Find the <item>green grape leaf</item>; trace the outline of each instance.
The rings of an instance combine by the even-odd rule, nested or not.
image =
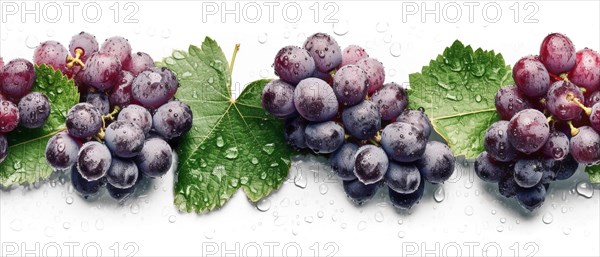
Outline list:
[[[233,99],[230,69],[221,49],[213,39],[206,38],[201,47],[191,45],[188,51],[174,51],[172,56],[166,58],[157,65],[167,67],[176,73],[181,84],[176,97],[192,107],[194,118],[193,129],[180,139],[179,153],[179,164],[174,191],[176,207],[181,211],[201,213],[211,211],[225,205],[232,195],[241,188],[252,202],[256,202],[278,189],[287,177],[293,152],[286,144],[283,135],[284,122],[265,113],[261,105],[261,92],[268,80],[259,80],[249,84],[237,99]]]
[[[585,172],[588,174],[590,182],[596,184],[600,184],[600,165],[595,165],[593,166],[588,166],[585,168]]]
[[[408,92],[410,101],[409,106],[414,109],[422,107],[431,120],[433,129],[444,138],[457,156],[463,155],[468,159],[473,159],[483,151],[483,140],[486,130],[491,124],[499,119],[495,109],[495,94],[499,88],[513,83],[510,67],[506,65],[501,54],[497,54],[493,51],[485,51],[480,48],[474,51],[471,46],[466,46],[457,40],[440,55],[435,60],[431,60],[428,66],[424,66],[420,73],[409,74],[410,88]]]
[[[49,98],[51,105],[51,110],[50,115],[47,121],[42,127],[35,129],[28,129],[20,127],[7,135],[9,145],[7,158],[0,165],[0,186],[5,187],[9,187],[13,185],[30,184],[49,177],[53,172],[52,168],[48,165],[45,159],[45,149],[48,139],[57,133],[65,129],[66,115],[69,109],[79,101],[79,94],[73,80],[69,79],[60,72],[46,65],[35,66],[36,72],[36,79],[34,84],[33,91],[44,93]]]

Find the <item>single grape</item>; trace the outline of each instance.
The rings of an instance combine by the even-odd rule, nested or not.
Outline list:
[[[593,107],[596,103],[600,102],[600,91],[596,91],[592,93],[587,97],[585,97],[586,101],[585,105],[589,107]]]
[[[122,37],[116,36],[107,39],[103,42],[98,52],[112,55],[118,58],[121,64],[124,64],[130,61],[131,55],[131,46],[127,39]]]
[[[265,86],[263,90],[261,99],[263,108],[268,112],[277,117],[282,118],[290,117],[296,113],[293,99],[294,91],[294,87],[291,85],[281,80],[273,80]]]
[[[428,138],[431,133],[431,124],[429,119],[425,113],[421,110],[404,110],[396,119],[397,122],[402,122],[407,123],[414,126],[423,132],[424,137]]]
[[[85,138],[90,137],[94,135],[99,131],[102,126],[102,118],[100,113],[93,105],[86,103],[79,103],[74,106],[68,111],[66,121],[66,126],[69,134],[77,138]]]
[[[336,72],[333,78],[333,90],[338,101],[345,106],[352,106],[362,102],[367,94],[368,86],[368,78],[367,73],[356,65],[349,65],[341,68]]]
[[[8,154],[8,144],[6,136],[2,134],[0,134],[0,164],[4,161]]]
[[[44,41],[34,49],[33,62],[38,65],[46,64],[57,70],[61,70],[64,74],[68,69],[66,64],[68,53],[67,49],[60,43],[56,41]]]
[[[359,46],[355,45],[350,45],[345,48],[342,52],[342,60],[339,66],[340,68],[344,66],[352,64],[356,64],[356,62],[362,59],[369,57],[369,56],[365,50],[365,49]]]
[[[354,203],[358,205],[362,205],[374,197],[378,190],[381,186],[381,183],[365,184],[358,180],[343,180],[343,186],[344,190],[348,198]]]
[[[106,187],[109,194],[112,198],[118,201],[120,202],[118,203],[123,203],[133,195],[135,191],[135,186],[129,187],[131,188],[122,189],[115,187],[111,184],[107,184]]]
[[[402,194],[390,189],[388,193],[393,206],[399,209],[410,209],[420,201],[424,193],[425,181],[421,180],[420,184],[415,192],[408,194]]]
[[[312,150],[316,153],[322,154],[331,153],[337,150],[343,144],[344,140],[344,130],[341,126],[331,120],[326,122],[310,124],[306,126],[305,131],[305,135],[306,145]]]
[[[98,52],[91,55],[86,63],[86,68],[80,72],[83,72],[82,79],[84,83],[90,86],[102,91],[110,89],[119,82],[121,71],[121,65],[119,61],[115,56],[105,53],[98,53]]]
[[[152,68],[142,72],[133,80],[132,87],[132,94],[133,98],[147,108],[157,108],[164,104],[172,98],[177,91],[179,84],[174,74],[166,68]]]
[[[511,85],[512,86],[506,86],[497,91],[495,101],[496,110],[503,120],[509,120],[518,112],[527,109],[533,108],[529,101],[523,93],[515,86]]]
[[[546,187],[541,183],[529,188],[525,188],[518,190],[516,196],[518,201],[520,205],[530,211],[532,211],[540,207],[544,203],[546,192]]]
[[[86,102],[92,105],[99,111],[101,115],[106,115],[110,113],[110,103],[109,98],[105,93],[99,92],[97,93],[91,93],[87,94],[86,98]]]
[[[365,184],[372,184],[378,182],[383,179],[387,171],[389,166],[389,162],[388,157],[384,151],[384,150],[379,147],[372,145],[364,145],[359,148],[356,152],[354,169],[354,173],[358,179],[360,181]]]
[[[570,148],[571,154],[576,161],[582,164],[587,165],[597,165],[600,161],[600,135],[592,128],[588,126],[583,126],[578,129],[579,133],[570,139]]]
[[[372,100],[377,106],[383,120],[392,120],[400,115],[406,108],[408,104],[408,96],[405,89],[393,82],[386,84],[372,96]]]
[[[449,147],[441,142],[432,141],[427,143],[426,149],[421,158],[416,161],[416,165],[425,180],[431,183],[443,183],[453,174],[455,166],[455,159]]]
[[[385,175],[385,181],[389,188],[399,193],[405,194],[409,194],[415,192],[418,188],[421,183],[421,175],[419,171],[415,165],[410,163],[402,163],[390,162],[388,169]]]
[[[304,43],[304,48],[311,54],[313,58],[315,63],[316,69],[322,72],[328,72],[338,67],[342,60],[342,52],[340,47],[335,39],[329,35],[324,33],[317,33],[309,37],[308,37]]]
[[[136,76],[142,72],[150,68],[155,67],[154,61],[149,54],[142,52],[138,52],[134,54],[131,54],[131,56],[127,62],[123,64],[123,69],[130,72],[135,76]]]
[[[547,120],[543,113],[533,109],[527,109],[517,113],[509,122],[508,127],[508,139],[514,148],[526,154],[530,154],[542,148],[546,142],[549,136],[549,125]]]
[[[311,55],[306,50],[296,46],[288,46],[281,49],[276,55],[274,62],[274,66],[275,74],[285,81],[293,85],[297,84],[301,81],[312,76],[316,68],[315,62]]]
[[[359,147],[355,144],[350,142],[346,142],[336,151],[330,155],[329,159],[329,163],[331,167],[335,174],[343,180],[356,180],[357,178],[354,173],[355,159],[356,153]]]
[[[421,157],[425,151],[427,143],[427,139],[423,134],[422,130],[418,129],[417,127],[407,123],[401,122],[394,122],[385,127],[382,133],[381,145],[390,158],[396,161],[403,162],[411,162],[415,161]]]
[[[364,101],[359,104],[346,109],[342,113],[342,118],[345,130],[353,136],[361,140],[365,140],[375,136],[381,127],[381,117],[377,107],[372,101]]]
[[[498,183],[500,180],[502,178],[509,175],[511,168],[509,164],[505,163],[499,162],[490,157],[488,153],[485,151],[479,154],[474,163],[474,169],[479,178],[486,182],[494,183]]]
[[[118,82],[116,83],[111,92],[109,98],[111,106],[118,106],[121,108],[128,106],[132,101],[132,85],[134,78],[133,74],[127,71],[122,70],[119,76]]]
[[[485,135],[484,140],[484,147],[490,157],[497,161],[504,162],[509,162],[514,160],[518,156],[518,152],[512,145],[509,141],[508,136],[508,132],[509,122],[504,120],[500,120],[492,124],[488,129]]]
[[[72,37],[69,46],[69,50],[70,54],[74,57],[78,55],[76,49],[80,49],[81,52],[79,58],[84,64],[90,56],[95,53],[99,50],[99,45],[94,35],[82,31]]]
[[[296,116],[298,117],[291,118],[287,120],[285,125],[284,132],[285,139],[288,144],[289,145],[296,149],[304,149],[307,147],[305,137],[305,129],[308,122],[300,116]]]
[[[80,151],[79,144],[66,132],[59,132],[48,140],[45,151],[45,156],[46,160],[52,168],[57,169],[67,169],[74,165],[77,161],[78,156]]]
[[[144,134],[148,134],[152,127],[152,116],[148,110],[141,106],[132,104],[128,106],[121,110],[118,116],[117,120],[120,121],[129,122],[137,126],[143,130]]]
[[[584,88],[590,92],[598,91],[600,88],[600,54],[591,49],[586,48],[586,49],[581,50],[576,53],[576,63],[573,69],[569,71],[568,77],[570,81],[580,87]]]
[[[193,118],[193,114],[190,107],[185,103],[178,101],[172,101],[163,105],[157,109],[153,117],[152,126],[156,132],[164,138],[168,140],[178,137],[189,131],[192,127]]]
[[[517,193],[521,188],[517,183],[513,174],[511,173],[501,178],[498,183],[498,187],[499,193],[503,196],[507,198],[511,198],[517,195]]]
[[[332,118],[338,113],[338,103],[333,90],[325,81],[314,78],[309,78],[301,81],[296,87],[294,93],[294,104],[299,114],[306,119],[310,121],[318,122],[330,120]]]
[[[534,186],[538,184],[541,180],[543,174],[544,168],[540,159],[536,158],[529,158],[525,159],[521,159],[516,162],[514,168],[514,178],[517,184],[521,187],[525,188],[529,188]]]
[[[77,163],[77,169],[83,178],[89,181],[99,180],[101,178],[105,176],[110,167],[112,161],[112,157],[110,152],[108,148],[103,144],[96,141],[91,141],[86,143],[81,147],[78,158]]]
[[[590,116],[589,115],[590,125],[598,132],[600,132],[600,104],[595,104],[592,108]]]
[[[97,180],[89,181],[80,174],[75,165],[71,169],[71,183],[73,187],[80,195],[86,199],[95,195],[99,192],[102,186],[101,180]]]
[[[18,107],[13,102],[6,100],[0,100],[0,133],[7,133],[13,131],[18,125],[20,121],[20,115]]]
[[[138,179],[139,174],[138,169],[134,161],[127,159],[113,158],[109,169],[106,175],[107,180],[109,184],[116,188],[123,189],[131,188],[135,185]]]
[[[19,102],[18,106],[20,119],[20,123],[23,127],[30,128],[36,128],[40,127],[45,123],[49,116],[50,112],[50,103],[48,98],[44,94],[37,92],[32,92],[22,98]]]
[[[585,99],[578,87],[573,83],[566,81],[558,81],[553,83],[547,94],[546,105],[549,112],[555,117],[561,120],[565,120],[566,121],[575,119],[581,115],[583,109],[574,101],[578,101],[583,104]]]
[[[540,60],[548,70],[550,72],[556,75],[569,71],[576,65],[576,54],[574,45],[570,39],[563,34],[557,33],[547,35],[542,42],[540,49]]]
[[[137,165],[140,172],[149,177],[153,178],[160,177],[167,173],[171,166],[173,161],[172,150],[167,142],[159,138],[150,138],[145,141],[144,146],[141,152],[135,159]]]
[[[362,69],[367,73],[368,77],[368,94],[372,94],[378,90],[382,87],[385,80],[385,71],[382,63],[376,59],[372,58],[364,58],[356,62],[357,66]]]
[[[106,145],[112,152],[116,156],[124,158],[131,158],[137,156],[142,150],[145,138],[143,130],[139,127],[130,122],[122,121],[115,121],[108,126],[105,133],[105,141]]]
[[[559,180],[565,180],[573,176],[577,170],[579,165],[579,163],[571,156],[573,155],[566,155],[568,156],[564,159],[560,161],[555,161],[554,163],[554,167],[556,175],[556,179]]]
[[[542,149],[543,154],[547,157],[557,160],[561,160],[565,158],[569,153],[569,138],[563,132],[557,131],[553,131],[550,135],[547,141]]]
[[[10,99],[18,100],[25,95],[31,92],[36,76],[36,72],[32,63],[24,59],[14,59],[4,66],[0,74],[0,90],[4,96]]]
[[[519,60],[513,67],[513,78],[518,89],[524,94],[531,97],[540,97],[545,95],[550,86],[550,75],[542,63],[537,56],[527,56]]]

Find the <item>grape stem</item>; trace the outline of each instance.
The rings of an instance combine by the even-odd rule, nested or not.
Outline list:
[[[579,132],[579,129],[575,127],[572,123],[572,121],[567,121],[567,123],[570,128],[570,132],[572,136],[576,136]]]
[[[377,134],[370,139],[368,140],[373,144],[379,146],[381,142],[381,132],[377,132]]]
[[[580,99],[573,97],[575,96],[571,93],[568,93],[566,97],[567,97],[567,100],[574,102],[574,103],[582,109],[583,109],[585,113],[589,116],[590,116],[592,112],[592,108],[587,107],[582,103],[581,103]]]
[[[231,77],[233,73],[233,70],[235,61],[237,54],[240,49],[240,45],[241,44],[237,43],[234,48],[233,54],[231,60],[229,68],[229,76]]]
[[[112,112],[106,115],[102,115],[102,127],[98,133],[98,134],[94,136],[94,139],[98,140],[96,141],[100,141],[104,140],[105,136],[106,124],[106,120],[114,120],[116,115],[119,113],[120,109],[118,106],[115,106]]]
[[[69,55],[67,57],[67,67],[69,68],[73,68],[74,65],[77,65],[83,68],[85,68],[85,64],[80,59],[84,52],[83,51],[81,48],[76,48],[75,51],[75,57],[73,57]]]

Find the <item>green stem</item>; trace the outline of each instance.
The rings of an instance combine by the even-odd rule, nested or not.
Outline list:
[[[231,79],[233,73],[233,69],[236,57],[238,52],[240,48],[240,43],[236,44],[234,50],[231,60],[229,68],[229,75]]]

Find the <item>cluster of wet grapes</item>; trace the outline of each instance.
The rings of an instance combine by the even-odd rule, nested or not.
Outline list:
[[[5,64],[0,56],[0,164],[4,161],[8,154],[8,140],[6,134],[15,130],[20,126],[23,128],[39,128],[46,122],[50,114],[51,106],[48,97],[41,93],[32,91],[36,77],[36,72],[34,66],[31,62],[24,59],[15,59]]]
[[[262,91],[262,104],[264,109],[276,117],[287,119],[284,133],[288,144],[298,149],[309,149],[318,154],[329,154],[330,166],[343,181],[344,190],[349,198],[360,205],[372,198],[380,187],[387,185],[392,203],[399,208],[407,209],[418,203],[423,194],[425,182],[442,183],[450,177],[454,170],[455,159],[447,146],[439,142],[427,142],[431,131],[431,125],[423,110],[407,110],[408,97],[404,88],[395,83],[384,84],[385,76],[383,64],[374,58],[370,58],[362,47],[353,45],[341,50],[335,39],[325,33],[317,33],[307,38],[303,47],[291,46],[284,47],[277,53],[274,63],[275,74],[281,79],[270,81]]]
[[[173,98],[180,84],[174,73],[166,68],[155,67],[153,60],[148,54],[140,52],[132,53],[130,43],[122,37],[111,37],[99,45],[94,36],[88,33],[82,32],[72,37],[68,50],[58,42],[52,41],[43,42],[34,50],[34,62],[38,64],[47,64],[73,78],[81,95],[80,103],[73,106],[68,112],[66,118],[66,131],[61,131],[50,138],[46,146],[45,155],[47,161],[55,170],[71,170],[71,181],[74,189],[86,198],[96,194],[105,186],[112,197],[122,201],[133,193],[136,185],[144,177],[153,178],[162,176],[170,169],[174,161],[173,153],[169,141],[179,137],[191,129],[192,123],[192,112],[189,106]]]
[[[515,197],[522,206],[531,211],[542,205],[551,181],[568,179],[575,173],[579,165],[596,165],[600,163],[600,54],[588,48],[577,51],[569,38],[562,34],[555,33],[547,36],[542,42],[539,56],[528,56],[519,60],[513,67],[513,76],[515,85],[502,88],[497,92],[495,102],[497,111],[502,120],[491,125],[485,136],[485,151],[478,156],[475,163],[475,171],[482,180],[498,184],[500,194],[508,198]]]

